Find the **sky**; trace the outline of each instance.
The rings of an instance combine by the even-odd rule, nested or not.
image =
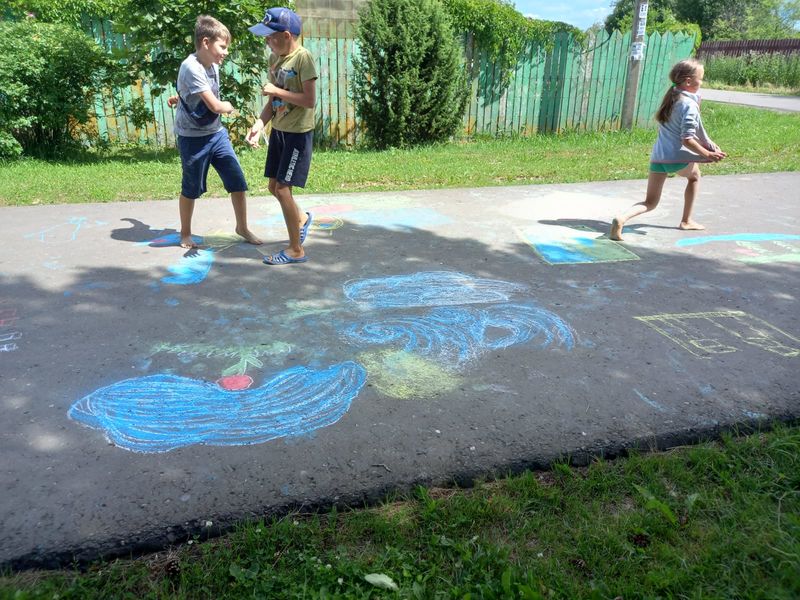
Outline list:
[[[605,18],[611,11],[612,0],[512,0],[520,13],[535,18],[565,22],[584,30],[588,28],[596,22],[605,20]]]

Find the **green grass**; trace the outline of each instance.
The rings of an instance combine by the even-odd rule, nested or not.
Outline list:
[[[609,461],[598,460],[585,469],[558,464],[549,472],[533,473],[477,484],[473,489],[422,489],[376,507],[319,514],[293,514],[280,519],[244,524],[232,533],[210,541],[189,543],[140,559],[93,564],[87,571],[27,572],[0,578],[0,598],[32,599],[151,598],[557,598],[795,599],[800,597],[800,427],[778,426],[774,431],[746,436],[724,435],[721,441]],[[397,594],[374,587],[364,579],[371,573],[384,574],[399,586]]]
[[[306,193],[323,193],[546,183],[560,183],[645,178],[655,129],[627,132],[549,135],[511,139],[464,141],[412,150],[368,151],[316,151]],[[79,160],[55,162],[28,160],[0,164],[0,206],[17,205],[175,199],[180,188],[180,163],[175,151],[156,152],[134,148],[82,156]],[[706,102],[703,106],[704,121],[713,138],[731,156],[721,163],[703,168],[706,174],[720,174],[791,171],[800,169],[800,114],[781,114],[769,111]],[[264,149],[241,151],[239,155],[253,195],[268,195],[263,168]],[[209,178],[209,196],[225,196],[219,177],[212,173]]]
[[[749,85],[735,85],[727,84],[723,82],[705,79],[704,86],[712,89],[726,91],[736,91],[777,95],[800,96],[800,88],[791,88],[767,84],[757,86]]]

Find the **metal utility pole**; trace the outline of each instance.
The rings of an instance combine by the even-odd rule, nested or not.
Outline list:
[[[621,114],[622,128],[628,130],[632,128],[642,64],[644,58],[646,22],[649,5],[648,0],[635,0],[633,27],[631,35],[632,41],[628,69]]]

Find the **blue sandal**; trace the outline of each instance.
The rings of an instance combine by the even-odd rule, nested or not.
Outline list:
[[[300,244],[303,244],[307,237],[309,227],[312,223],[313,219],[312,213],[306,211],[307,219],[305,223],[300,230]]]
[[[276,254],[266,256],[262,259],[264,263],[270,265],[283,265],[297,263],[302,263],[308,261],[308,256],[304,256],[299,258],[295,258],[290,256],[283,250]]]

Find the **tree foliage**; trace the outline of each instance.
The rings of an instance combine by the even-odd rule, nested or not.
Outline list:
[[[539,44],[546,48],[553,45],[555,33],[570,32],[576,39],[582,40],[585,36],[579,29],[565,23],[527,18],[517,11],[510,0],[442,0],[457,33],[471,33],[480,49],[486,51],[501,69],[505,77],[509,75],[526,45],[530,43]]]
[[[696,24],[700,29],[704,39],[772,39],[798,36],[798,31],[794,28],[800,19],[800,0],[650,0],[650,13],[648,17],[648,30],[652,19],[656,23],[655,29],[660,31],[658,23],[669,21],[668,14],[680,23]],[[633,0],[615,0],[611,14],[607,18],[605,23],[608,30],[629,28],[634,7]]]
[[[460,126],[467,96],[461,49],[448,18],[438,0],[370,0],[361,10],[357,33],[359,50],[353,58],[354,74],[352,89],[356,110],[366,127],[366,134],[370,143],[378,148],[415,146],[419,144],[446,140],[456,132]]]
[[[34,18],[41,22],[79,26],[83,15],[88,15],[103,18],[110,18],[119,13],[123,10],[127,0],[6,0],[5,3],[10,14],[18,18]]]
[[[231,127],[232,131],[247,128],[253,117],[249,104],[260,96],[260,75],[266,68],[266,56],[264,40],[248,31],[248,27],[262,19],[266,8],[280,4],[265,4],[258,0],[172,0],[165,2],[158,0],[127,0],[126,11],[115,20],[115,28],[126,36],[127,48],[122,58],[127,63],[131,79],[142,78],[150,81],[153,95],[159,95],[167,85],[175,83],[181,63],[195,48],[193,36],[197,15],[208,14],[222,22],[231,32],[232,42],[226,63],[233,63],[224,70],[236,72],[220,78],[221,97],[231,102],[242,114]]]
[[[89,119],[93,92],[101,88],[111,65],[102,49],[89,37],[70,26],[40,23],[31,18],[18,22],[0,22],[0,156],[11,157],[23,153],[34,155],[55,155],[76,142],[76,127]]]

